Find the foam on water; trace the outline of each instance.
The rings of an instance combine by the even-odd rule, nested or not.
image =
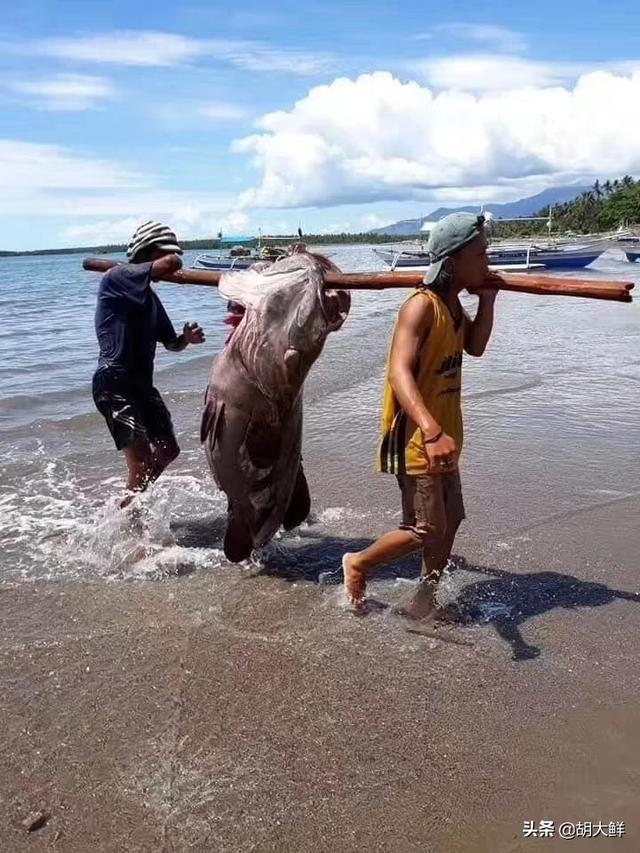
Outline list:
[[[84,483],[78,470],[68,460],[48,460],[44,446],[40,445],[28,476],[20,484],[20,489],[3,487],[0,492],[0,540],[4,547],[4,579],[62,578],[96,576],[111,578],[159,577],[171,574],[186,574],[199,568],[220,565],[223,561],[221,549],[214,547],[184,547],[178,544],[171,528],[171,521],[223,512],[225,502],[212,483],[187,474],[167,474],[144,494],[137,497],[131,508],[121,512],[118,505],[122,495],[122,479],[114,476]]]
[[[207,331],[207,345],[177,355],[159,350],[156,366],[157,385],[170,407],[183,453],[150,491],[139,499],[139,519],[118,510],[124,471],[89,393],[96,352],[93,318],[98,277],[82,271],[79,256],[41,259],[8,259],[0,272],[0,300],[9,318],[0,331],[0,522],[0,581],[24,578],[100,577],[122,579],[183,574],[224,564],[221,548],[226,502],[216,490],[197,440],[200,407],[208,366],[228,331],[223,325],[224,301],[206,288],[158,287],[173,322],[197,317]],[[465,361],[465,416],[467,437],[463,461],[463,482],[473,524],[495,539],[497,552],[518,559],[517,534],[535,522],[625,497],[637,488],[637,448],[640,440],[637,386],[640,361],[639,307],[500,294],[494,334],[485,358]],[[305,384],[305,429],[303,451],[315,515],[293,532],[278,534],[270,546],[239,571],[256,573],[266,567],[334,585],[339,578],[341,553],[358,548],[398,522],[399,502],[394,482],[373,475],[382,384],[392,322],[405,291],[386,291],[374,294],[354,293],[351,317],[339,333],[331,336]],[[369,247],[339,247],[332,254],[343,270],[375,268],[378,260]],[[608,256],[578,275],[595,278],[640,277],[640,270]],[[29,347],[16,346],[29,333]]]

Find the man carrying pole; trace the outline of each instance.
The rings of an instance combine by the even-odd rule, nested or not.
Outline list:
[[[497,290],[487,287],[489,272],[484,217],[468,213],[456,213],[444,218],[432,229],[428,245],[431,261],[422,287],[412,292],[399,311],[389,354],[382,408],[381,428],[382,436],[377,458],[376,471],[396,475],[401,494],[402,520],[398,530],[387,533],[363,551],[345,554],[342,560],[347,601],[355,610],[364,608],[367,575],[376,567],[422,550],[421,583],[406,612],[417,617],[436,617],[446,615],[436,602],[436,588],[450,555],[458,526],[465,516],[458,466],[462,446],[461,373],[463,350],[474,357],[483,355],[492,331]],[[460,304],[459,292],[464,288],[480,297],[476,318],[472,322]]]
[[[174,273],[182,267],[181,249],[172,230],[160,223],[149,221],[140,226],[133,235],[127,249],[128,263],[114,266],[103,276],[98,291],[95,326],[100,349],[98,367],[93,378],[93,397],[96,406],[104,417],[117,449],[124,449],[128,469],[127,494],[119,506],[126,507],[136,494],[146,489],[179,454],[170,414],[153,382],[153,372],[156,343],[161,342],[168,350],[179,352],[189,345],[204,343],[204,332],[197,323],[185,323],[182,334],[177,335],[160,300],[151,287],[151,283]]]

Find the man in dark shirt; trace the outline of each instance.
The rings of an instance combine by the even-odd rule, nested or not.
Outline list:
[[[125,507],[139,491],[143,491],[179,454],[170,414],[153,383],[153,371],[156,343],[161,342],[169,351],[181,351],[189,344],[204,343],[204,332],[197,323],[185,323],[182,334],[178,335],[150,283],[181,269],[181,251],[173,231],[158,222],[146,222],[135,231],[127,250],[129,263],[116,265],[104,275],[99,288],[95,318],[95,327],[100,349],[98,364],[93,380],[93,398],[98,409],[104,417],[118,450],[124,449],[128,468],[127,493],[120,506]]]

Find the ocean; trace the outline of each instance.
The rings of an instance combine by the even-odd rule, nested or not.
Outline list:
[[[399,523],[399,493],[394,478],[373,473],[383,375],[391,328],[404,291],[355,292],[350,317],[326,344],[305,385],[304,463],[313,501],[310,519],[241,565],[229,565],[222,552],[226,502],[213,485],[197,435],[210,362],[226,340],[225,304],[215,289],[156,285],[174,325],[197,318],[207,332],[207,343],[178,354],[158,350],[155,382],[169,405],[183,453],[139,502],[137,514],[118,510],[125,467],[90,396],[97,351],[92,319],[99,276],[82,270],[82,256],[3,259],[0,272],[0,708],[4,738],[0,745],[0,850],[28,853],[38,843],[70,853],[138,851],[262,851],[514,853],[527,824],[618,829],[615,851],[638,851],[640,591],[638,552],[640,413],[640,306],[596,301],[502,293],[497,298],[495,331],[485,357],[465,360],[463,371],[465,439],[461,470],[467,516],[438,590],[441,602],[456,601],[462,617],[458,625],[435,626],[403,618],[390,606],[412,595],[420,561],[414,557],[383,568],[369,579],[367,615],[355,616],[343,605],[341,554],[363,547]],[[611,251],[580,276],[639,281],[640,269]],[[343,269],[375,269],[375,254],[366,246],[327,248]]]
[[[206,343],[177,354],[157,349],[155,382],[171,410],[182,454],[143,499],[145,522],[142,536],[117,509],[126,469],[91,398],[91,380],[98,354],[92,321],[99,275],[82,270],[82,255],[4,258],[0,273],[0,583],[24,583],[35,579],[100,578],[112,581],[212,571],[225,563],[221,548],[225,502],[212,481],[198,437],[200,412],[210,364],[226,338],[225,303],[214,289],[158,283],[157,290],[178,331],[186,320],[196,320],[206,329]],[[462,472],[468,518],[461,535],[464,544],[489,536],[509,547],[523,529],[637,494],[640,445],[640,305],[502,293],[497,300],[495,332],[483,359],[466,358],[463,373],[465,432]],[[363,542],[397,524],[399,506],[394,479],[373,473],[384,363],[395,313],[406,291],[354,292],[352,311],[344,327],[330,337],[305,386],[304,460],[313,500],[313,515],[301,529],[278,537],[271,546],[306,575],[331,577],[337,572],[336,555],[323,541]],[[578,277],[640,281],[640,265],[627,264],[621,252],[609,251]],[[344,271],[384,268],[369,246],[325,248]],[[471,311],[476,300],[465,296]],[[196,253],[186,253],[187,267]]]

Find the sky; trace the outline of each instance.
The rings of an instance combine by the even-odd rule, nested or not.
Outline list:
[[[357,231],[428,213],[436,207],[515,200],[546,188],[640,173],[640,32],[636,2],[580,0],[523,2],[367,3],[342,0],[226,3],[69,0],[22,0],[4,5],[0,29],[0,249],[27,249],[125,242],[139,223],[153,217],[173,226],[181,240],[226,235],[270,233]]]

